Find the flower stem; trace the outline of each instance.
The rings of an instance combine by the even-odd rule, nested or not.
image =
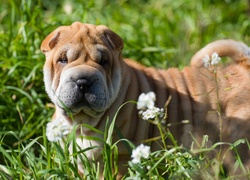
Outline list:
[[[167,146],[165,141],[166,137],[165,139],[166,132],[163,128],[161,123],[162,122],[158,120],[157,126],[160,132],[161,139],[164,149],[167,149]]]
[[[218,76],[216,67],[215,66],[214,73],[215,82],[216,90],[217,106],[217,113],[219,117],[219,134],[220,142],[222,142],[222,123],[221,108],[221,104],[219,96],[219,89],[218,80],[217,76]]]

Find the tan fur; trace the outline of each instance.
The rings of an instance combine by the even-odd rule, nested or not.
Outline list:
[[[165,70],[152,68],[148,68],[138,63],[128,59],[123,60],[121,56],[121,50],[123,47],[122,39],[116,34],[104,26],[97,26],[86,24],[82,24],[77,22],[69,26],[60,27],[47,36],[41,46],[41,50],[46,54],[46,62],[44,68],[44,78],[46,90],[56,107],[56,112],[52,119],[60,118],[71,121],[57,99],[61,97],[63,101],[73,113],[74,122],[88,124],[103,131],[108,116],[112,119],[118,108],[124,103],[130,100],[137,100],[139,95],[144,92],[154,91],[156,94],[156,103],[158,107],[163,107],[170,95],[172,98],[168,107],[168,119],[166,123],[177,124],[183,120],[189,120],[190,124],[173,125],[169,128],[179,143],[189,147],[192,140],[190,136],[191,132],[199,141],[205,133],[209,135],[209,140],[214,143],[219,141],[219,123],[216,111],[218,109],[217,92],[213,73],[202,66],[202,59],[206,54],[210,55],[215,51],[221,56],[228,56],[234,59],[236,63],[225,67],[218,67],[218,92],[220,105],[222,109],[222,128],[223,132],[222,137],[222,141],[233,142],[241,138],[245,138],[250,139],[249,130],[250,132],[250,76],[248,68],[249,60],[249,50],[247,46],[242,43],[236,42],[232,40],[223,40],[212,43],[197,53],[192,59],[191,66],[185,68],[181,71],[176,68],[172,68]],[[159,135],[158,129],[147,122],[139,118],[135,105],[131,103],[124,106],[120,112],[116,120],[116,124],[123,136],[138,145],[144,140]],[[86,91],[88,92],[78,97],[75,82],[77,78],[84,78],[91,82]],[[241,146],[240,152],[246,165],[248,164],[249,152],[245,146]],[[108,53],[108,64],[104,65],[100,65],[100,60],[103,55],[98,52],[103,49]],[[72,95],[72,101],[78,102],[79,97],[87,97],[80,106],[76,108],[69,97],[68,91]],[[69,55],[67,64],[57,63],[58,60],[62,53]],[[228,155],[226,159],[227,166],[231,166],[233,161],[233,156]],[[96,135],[84,128],[83,135]],[[120,150],[121,154],[126,153],[126,151],[121,144]],[[98,157],[100,152],[90,152],[89,157],[93,154]],[[155,150],[160,147],[156,143],[151,144]],[[82,148],[86,148],[90,143],[86,142],[82,144]],[[120,138],[114,134],[114,141]],[[97,101],[99,98],[101,102],[101,106]],[[69,85],[66,84],[74,79]],[[94,84],[95,89],[91,89]],[[66,53],[63,49],[67,49]]]

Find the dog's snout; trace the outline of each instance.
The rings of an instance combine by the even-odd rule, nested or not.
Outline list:
[[[89,81],[86,79],[78,79],[76,82],[77,85],[81,91],[85,91],[88,87],[89,85]]]

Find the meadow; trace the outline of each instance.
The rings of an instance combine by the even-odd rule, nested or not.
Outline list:
[[[218,39],[230,38],[250,44],[250,1],[244,0],[156,0],[91,0],[87,1],[75,0],[54,1],[44,0],[2,0],[0,7],[0,153],[0,179],[54,179],[98,179],[98,164],[86,161],[83,156],[81,160],[85,165],[87,172],[83,178],[78,173],[76,160],[71,161],[67,150],[63,150],[58,144],[48,142],[45,135],[46,125],[50,120],[54,109],[44,89],[42,69],[45,59],[40,50],[40,45],[43,39],[54,29],[62,25],[69,25],[75,21],[94,24],[105,24],[124,39],[124,46],[123,56],[131,58],[146,65],[160,68],[177,67],[181,69],[189,63],[190,59],[195,52],[208,43]],[[171,167],[162,176],[155,166],[150,175],[141,170],[140,167],[130,167],[130,171],[124,179],[136,179],[139,171],[142,179],[162,179],[166,178],[173,179],[191,179],[193,174],[197,174],[202,163],[201,159],[194,157],[187,151],[180,155],[181,151],[176,147],[173,151],[179,156],[170,156],[169,152],[162,157],[179,163]],[[114,152],[114,158],[118,151],[114,143],[106,140],[110,138],[112,129],[107,129],[104,135],[106,143],[104,157],[107,179],[115,178],[110,169],[116,168],[116,164],[112,162]],[[202,171],[206,179],[232,179],[218,169],[218,173],[209,173],[209,171]],[[75,136],[74,132],[66,140],[66,147]],[[162,170],[161,163],[162,159],[157,158],[154,162]],[[243,167],[244,173],[249,175],[249,171]]]

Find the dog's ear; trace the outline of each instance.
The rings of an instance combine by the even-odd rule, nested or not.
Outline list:
[[[45,53],[49,51],[55,47],[58,42],[60,34],[60,31],[54,30],[56,31],[54,31],[47,36],[43,41],[40,48],[43,53]]]
[[[123,41],[119,35],[118,35],[114,32],[110,30],[110,29],[103,25],[102,25],[98,26],[98,28],[99,30],[100,28],[105,37],[105,39],[109,45],[112,49],[120,51],[122,50],[124,45],[123,46]]]

